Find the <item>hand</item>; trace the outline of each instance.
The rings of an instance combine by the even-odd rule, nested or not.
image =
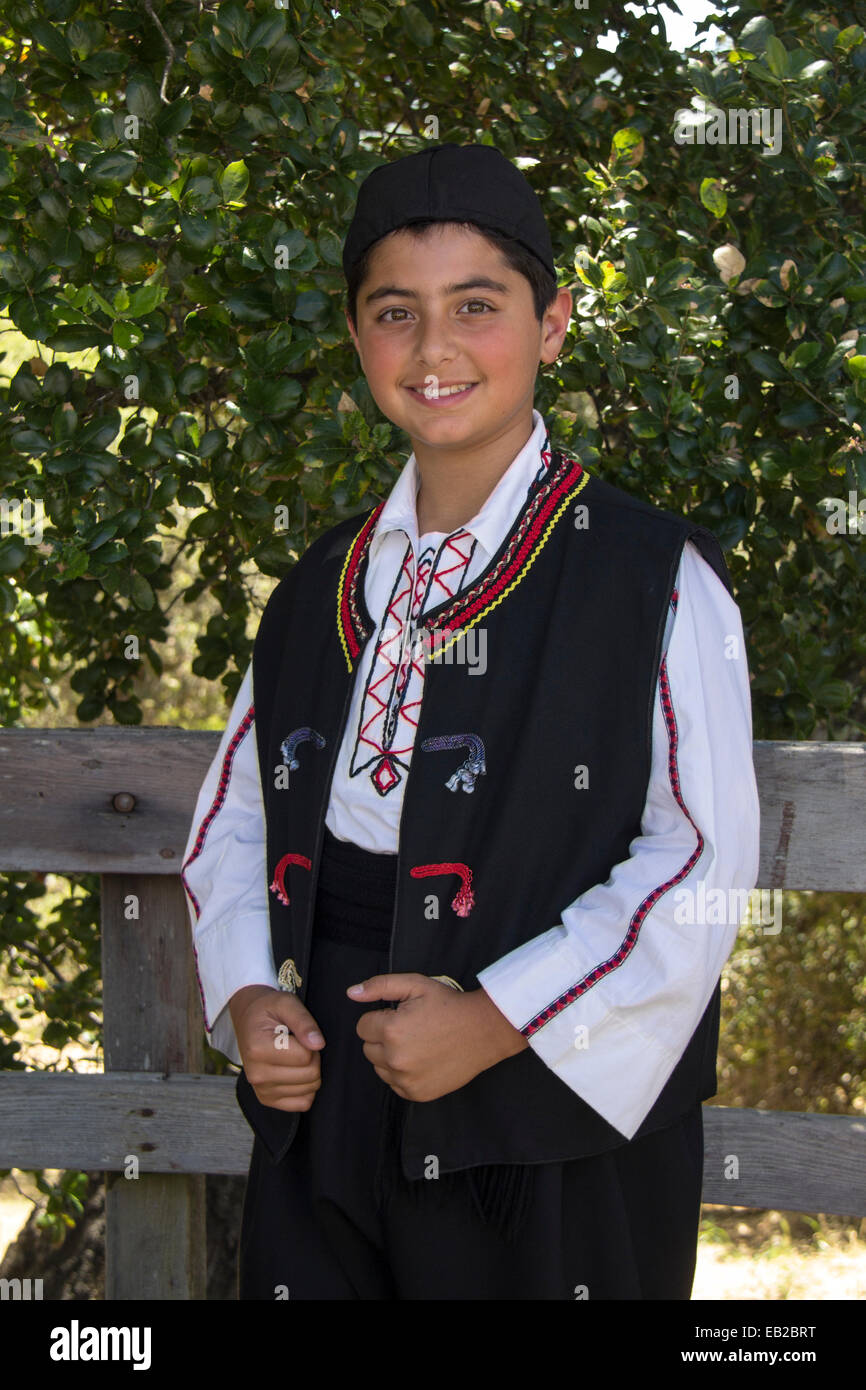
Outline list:
[[[314,1019],[297,996],[288,992],[262,985],[251,985],[238,990],[230,999],[229,1008],[246,1076],[262,1104],[284,1111],[308,1111],[321,1084],[320,1051],[325,1042]]]
[[[356,1030],[364,1044],[363,1051],[378,1076],[403,1098],[412,1101],[431,1101],[465,1086],[475,1075],[530,1045],[521,1033],[511,1025],[482,988],[467,992],[458,991],[430,977],[413,973],[395,973],[374,976],[347,991],[350,997],[363,1004],[378,1000],[400,1000],[398,1009],[371,1010],[360,1017]]]

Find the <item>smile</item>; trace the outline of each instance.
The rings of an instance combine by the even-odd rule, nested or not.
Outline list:
[[[479,383],[475,381],[468,381],[458,383],[452,386],[439,386],[438,391],[434,388],[430,388],[432,393],[428,395],[426,386],[406,386],[408,391],[427,406],[447,406],[451,403],[466,399]]]
[[[440,388],[438,394],[426,395],[425,388],[407,387],[406,389],[418,400],[428,406],[441,408],[449,404],[459,402],[467,398],[475,388],[478,383],[468,383],[457,387]]]

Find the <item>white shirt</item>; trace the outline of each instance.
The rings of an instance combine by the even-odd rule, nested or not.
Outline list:
[[[737,605],[694,545],[685,543],[667,620],[653,719],[651,772],[640,832],[605,884],[596,885],[565,908],[558,922],[478,973],[479,982],[512,1025],[519,1029],[619,950],[630,920],[652,890],[678,876],[702,836],[704,849],[693,869],[678,884],[680,890],[750,889],[756,884],[759,854],[759,804],[753,766],[750,691],[741,619]],[[400,811],[418,706],[423,696],[423,663],[400,659],[409,631],[409,607],[416,617],[472,583],[487,567],[509,531],[535,476],[547,466],[541,454],[546,434],[543,418],[533,410],[533,432],[475,517],[449,536],[432,532],[418,538],[415,502],[419,479],[414,453],[405,465],[381,512],[370,546],[364,597],[377,631],[361,654],[325,819],[332,834],[378,853],[397,853]],[[630,1139],[664,1087],[699,1021],[737,936],[737,923],[687,925],[680,893],[665,892],[643,916],[638,938],[624,960],[532,1034],[528,1044],[583,1099]],[[184,856],[183,880],[187,892],[204,1017],[211,1043],[238,1065],[242,1064],[227,1004],[234,992],[251,983],[277,987],[269,927],[264,810],[254,728],[251,664],[244,676],[218,749],[200,791]],[[395,732],[386,760],[381,751],[390,692]],[[407,681],[402,701],[393,697],[399,671]],[[378,765],[384,796],[371,779]],[[666,719],[662,695],[670,696]]]

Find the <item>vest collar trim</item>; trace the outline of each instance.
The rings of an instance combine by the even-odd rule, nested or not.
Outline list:
[[[429,630],[448,629],[457,633],[473,626],[510,594],[523,579],[548,539],[561,515],[592,476],[579,462],[557,451],[542,451],[541,455],[547,467],[543,476],[535,481],[499,550],[488,566],[469,589],[443,602],[424,614],[419,627]],[[375,626],[366,605],[363,589],[370,544],[378,518],[384,506],[383,501],[371,512],[349,547],[339,581],[337,597],[337,626],[340,642],[350,671]]]

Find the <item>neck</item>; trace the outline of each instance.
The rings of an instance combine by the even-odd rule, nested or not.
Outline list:
[[[413,443],[419,479],[416,507],[419,536],[432,532],[450,533],[464,525],[476,515],[520,451],[527,443],[533,431],[532,410],[496,438],[476,447],[470,447],[451,454],[439,449],[430,449],[422,443]]]

